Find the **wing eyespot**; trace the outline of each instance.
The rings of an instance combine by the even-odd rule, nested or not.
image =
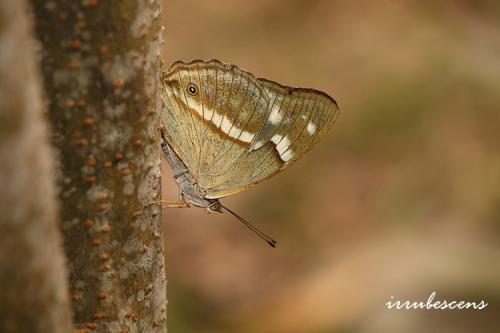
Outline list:
[[[187,85],[187,91],[189,95],[196,96],[198,93],[198,88],[195,84],[191,83]]]

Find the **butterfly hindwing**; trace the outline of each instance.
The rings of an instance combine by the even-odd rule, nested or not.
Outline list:
[[[331,129],[339,112],[337,105],[331,97],[317,90],[286,87],[268,80],[256,78],[251,74],[235,66],[227,65],[216,60],[187,62],[176,62],[164,77],[163,81],[166,92],[165,105],[165,136],[170,145],[205,192],[207,198],[218,198],[241,191],[273,175],[289,166],[306,152]]]

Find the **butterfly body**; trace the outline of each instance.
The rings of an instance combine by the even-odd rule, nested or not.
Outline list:
[[[297,160],[317,142],[329,132],[338,116],[339,110],[335,101],[325,93],[311,89],[287,87],[265,79],[260,79],[236,66],[225,64],[217,60],[196,60],[191,62],[175,62],[162,78],[164,112],[163,151],[175,174],[175,178],[185,201],[193,205],[219,211],[218,199],[244,190],[283,170]]]
[[[220,205],[218,199],[209,199],[205,198],[206,193],[196,182],[193,177],[180,159],[168,144],[164,140],[162,143],[162,149],[167,161],[174,171],[174,178],[180,190],[182,201],[188,205],[192,205],[197,207],[206,208],[212,211],[220,211]]]

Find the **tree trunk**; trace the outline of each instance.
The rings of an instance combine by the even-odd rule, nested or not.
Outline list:
[[[82,1],[33,1],[37,35],[42,45],[42,66],[50,119],[54,130],[53,141],[58,151],[61,172],[59,180],[62,205],[62,227],[70,275],[70,289],[73,301],[74,321],[77,328],[82,330],[93,329],[100,332],[166,332],[166,284],[161,222],[161,206],[148,204],[160,199],[160,186],[159,99],[157,95],[160,79],[160,0]]]
[[[53,170],[52,152],[49,145],[47,128],[42,115],[42,105],[40,89],[34,54],[33,40],[30,34],[24,1],[0,0],[0,209],[0,332],[7,333],[11,332],[56,333],[71,332],[71,315],[64,264],[64,258],[57,220],[55,177]]]

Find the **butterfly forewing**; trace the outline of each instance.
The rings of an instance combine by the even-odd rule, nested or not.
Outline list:
[[[317,90],[286,87],[264,79],[259,79],[235,66],[226,65],[216,60],[186,63],[176,62],[164,77],[164,85],[167,92],[165,119],[165,133],[167,141],[182,160],[199,185],[206,193],[206,198],[217,198],[238,192],[271,176],[289,166],[306,152],[331,129],[339,112],[337,105],[331,97]]]
[[[337,105],[329,96],[321,92],[311,89],[293,88],[285,87],[271,81],[260,79],[260,80],[270,95],[284,95],[284,101],[296,101],[295,106],[291,103],[283,108],[290,110],[278,110],[274,115],[274,122],[278,122],[279,126],[270,141],[276,144],[276,149],[284,163],[278,170],[282,170],[290,165],[297,160],[305,153],[331,129],[339,112]],[[275,170],[275,164],[263,160],[261,165],[254,172],[253,177],[258,179],[265,175],[271,170]]]

